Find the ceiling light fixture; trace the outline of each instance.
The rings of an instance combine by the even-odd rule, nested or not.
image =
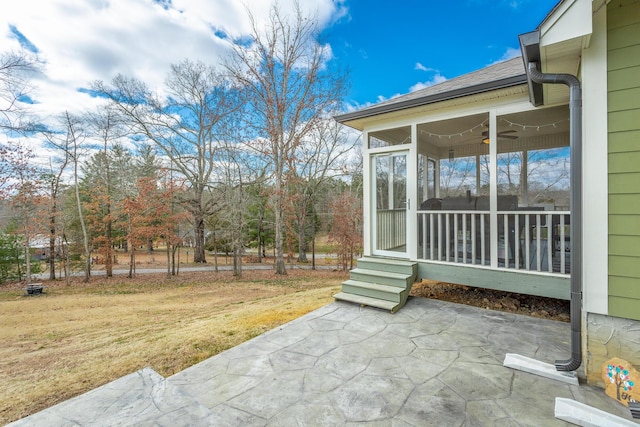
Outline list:
[[[488,137],[486,137],[482,139],[482,143],[485,144],[490,144],[490,138]]]

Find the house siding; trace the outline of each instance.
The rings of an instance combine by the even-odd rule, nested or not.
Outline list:
[[[640,0],[614,0],[607,5],[608,137],[608,198],[609,212],[608,217],[609,243],[608,266],[609,276],[608,299],[608,315],[640,321],[640,119]]]

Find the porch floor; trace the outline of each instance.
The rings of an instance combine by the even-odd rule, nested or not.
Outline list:
[[[275,425],[395,425],[402,426],[519,425],[552,426],[569,425],[554,417],[555,397],[569,398],[630,420],[629,410],[606,396],[602,390],[583,385],[574,386],[503,367],[505,353],[516,353],[550,363],[569,354],[570,324],[438,301],[412,297],[400,312],[393,314],[381,310],[339,302],[335,302],[165,379],[147,369],[19,421],[14,425],[68,425],[70,419],[77,425],[234,425],[252,426]],[[128,378],[129,384],[117,383]]]

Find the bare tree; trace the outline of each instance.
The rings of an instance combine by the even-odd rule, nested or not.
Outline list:
[[[204,246],[205,238],[205,220],[211,209],[206,196],[212,174],[216,167],[217,152],[226,132],[226,120],[239,111],[242,102],[237,93],[217,70],[202,63],[187,60],[172,66],[166,81],[166,96],[151,92],[142,81],[119,75],[114,79],[111,88],[100,82],[94,82],[93,88],[108,97],[121,114],[127,119],[133,133],[144,136],[155,143],[163,154],[170,159],[172,168],[186,179],[190,185],[189,192],[185,192],[183,202],[185,207],[192,215],[195,238],[194,262],[206,263]]]
[[[303,16],[298,3],[292,16],[285,16],[277,4],[272,7],[266,26],[260,25],[252,14],[248,11],[251,24],[251,43],[239,43],[232,45],[234,54],[225,66],[236,81],[246,89],[249,118],[248,124],[255,142],[252,146],[271,163],[273,170],[273,200],[275,219],[276,273],[286,274],[283,245],[283,219],[287,170],[294,161],[298,147],[326,110],[338,102],[343,94],[344,80],[340,73],[332,73],[326,68],[327,50],[317,40],[318,30],[315,19]]]
[[[49,280],[56,280],[56,275],[55,269],[56,261],[56,246],[59,235],[58,230],[58,221],[59,199],[60,191],[63,184],[63,175],[65,170],[68,165],[70,158],[68,147],[66,145],[67,141],[66,139],[64,149],[62,150],[62,156],[56,159],[54,166],[54,160],[50,158],[49,172],[43,177],[49,186],[49,205],[48,209],[49,219]]]
[[[442,197],[462,196],[467,188],[475,188],[475,173],[476,161],[474,157],[464,157],[451,160],[445,160],[440,162],[441,171],[440,176],[441,186],[440,193]]]
[[[83,244],[85,260],[84,282],[88,282],[91,274],[91,250],[87,228],[81,202],[79,183],[79,162],[83,143],[86,135],[85,133],[84,124],[80,118],[72,115],[67,111],[61,116],[60,120],[65,128],[67,141],[66,145],[69,149],[70,158],[73,165],[73,173],[74,191],[83,240]]]
[[[31,149],[18,142],[13,141],[10,147],[0,147],[0,151],[3,155],[1,162],[2,169],[10,171],[4,185],[0,187],[3,197],[10,199],[12,205],[18,212],[17,222],[21,231],[25,254],[26,280],[28,285],[31,281],[31,246],[32,238],[39,230],[37,218],[42,204],[42,183],[39,178],[41,170],[32,163],[34,155]]]
[[[312,132],[306,137],[304,143],[299,146],[293,164],[289,165],[290,172],[295,175],[297,191],[295,196],[298,231],[298,262],[308,262],[306,257],[307,249],[306,245],[309,213],[313,210],[313,204],[318,191],[328,178],[344,175],[347,169],[347,162],[350,160],[348,154],[358,142],[355,138],[349,139],[344,127],[329,116],[322,120],[318,121]],[[311,239],[315,238],[315,219],[311,217]]]
[[[33,130],[35,127],[34,123],[29,119],[29,112],[25,105],[28,99],[28,95],[32,89],[31,80],[34,75],[39,69],[41,65],[37,57],[32,55],[26,51],[20,51],[16,52],[7,52],[0,55],[0,129],[12,131],[18,131]]]

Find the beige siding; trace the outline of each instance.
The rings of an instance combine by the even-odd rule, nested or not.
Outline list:
[[[607,60],[608,76],[608,122],[609,142],[608,146],[609,240],[609,315],[640,320],[640,0],[614,0],[608,4],[607,13],[608,17],[607,28],[608,56]]]

